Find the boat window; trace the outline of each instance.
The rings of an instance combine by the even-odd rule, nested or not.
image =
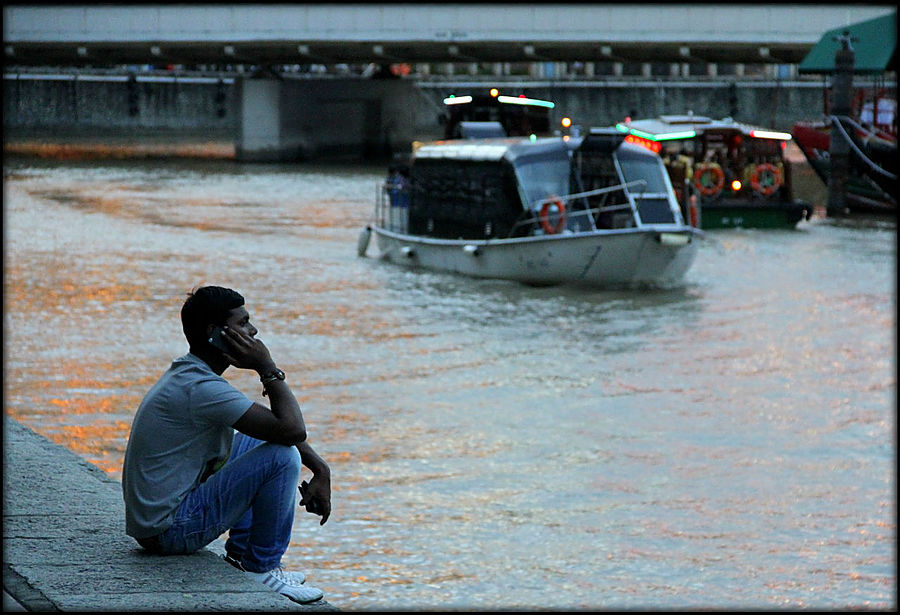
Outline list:
[[[639,195],[635,197],[636,199],[636,204],[643,224],[661,223],[671,223],[676,222],[667,198],[653,197],[646,197],[641,199]]]
[[[665,181],[663,168],[656,158],[644,157],[637,158],[620,156],[620,163],[627,182],[642,180],[646,181],[646,186],[639,186],[630,188],[629,191],[636,194],[641,192],[654,194],[667,192],[667,187]]]
[[[561,157],[545,158],[531,158],[526,161],[517,161],[515,168],[516,174],[528,206],[551,196],[563,196],[569,194],[570,164],[568,157],[563,153]]]
[[[590,192],[621,185],[621,181],[613,158],[609,152],[585,150],[575,152],[575,165],[578,170],[581,185],[580,190]],[[588,207],[595,217],[594,222],[597,228],[608,229],[634,226],[634,219],[631,208],[624,190],[619,189],[590,195],[586,199]]]
[[[696,154],[696,145],[695,140],[676,140],[672,141],[664,141],[660,153],[662,155],[676,156],[682,154],[692,156]]]
[[[669,199],[671,188],[665,169],[660,159],[656,156],[637,151],[631,151],[620,148],[617,155],[626,183],[641,180],[646,182],[646,186],[636,186],[628,189],[635,201],[642,223],[646,224],[655,223],[671,223],[676,222],[675,215]]]

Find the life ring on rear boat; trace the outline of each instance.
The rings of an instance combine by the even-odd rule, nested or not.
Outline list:
[[[554,199],[547,202],[542,206],[539,217],[541,226],[546,234],[559,234],[566,226],[566,210],[564,205],[559,199]],[[558,218],[556,224],[552,225],[549,218],[550,210],[554,205],[557,209]]]
[[[763,196],[769,196],[775,193],[779,189],[783,182],[781,171],[776,165],[769,163],[763,163],[756,166],[753,171],[750,178],[751,185],[753,190]]]
[[[720,165],[716,163],[703,163],[698,165],[694,172],[694,187],[699,191],[701,195],[709,197],[719,194],[723,190],[725,179],[725,175]]]

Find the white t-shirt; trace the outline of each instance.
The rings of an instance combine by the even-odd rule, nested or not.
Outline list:
[[[146,538],[162,533],[172,524],[175,511],[185,496],[225,462],[230,454],[234,433],[232,426],[254,403],[210,368],[208,364],[193,354],[188,354],[176,360],[144,397],[134,418],[125,454],[122,481],[126,515],[126,533],[135,538]]]

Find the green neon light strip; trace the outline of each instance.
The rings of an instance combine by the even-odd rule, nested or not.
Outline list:
[[[444,99],[443,103],[447,105],[456,104],[462,104],[472,102],[473,99],[472,96],[463,96],[457,97],[452,95]]]
[[[696,137],[696,131],[685,131],[668,133],[654,134],[636,129],[630,128],[622,124],[617,124],[616,127],[620,132],[627,132],[636,136],[653,141],[661,141],[681,139],[688,139]]]
[[[668,133],[660,135],[656,135],[653,139],[659,141],[665,140],[684,139],[688,139],[693,138],[698,134],[694,131],[681,131],[683,132]]]
[[[545,101],[537,99],[515,97],[500,95],[497,100],[502,103],[506,103],[524,105],[539,106],[549,108],[551,109],[555,107],[555,103],[549,101]]]

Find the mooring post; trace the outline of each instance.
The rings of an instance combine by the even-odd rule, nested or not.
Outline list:
[[[849,169],[849,158],[850,146],[834,124],[842,117],[851,115],[854,57],[849,30],[841,35],[835,38],[842,46],[835,52],[835,67],[832,85],[832,101],[829,155],[830,159],[830,172],[828,186],[827,216],[839,216],[848,213],[846,187]]]

